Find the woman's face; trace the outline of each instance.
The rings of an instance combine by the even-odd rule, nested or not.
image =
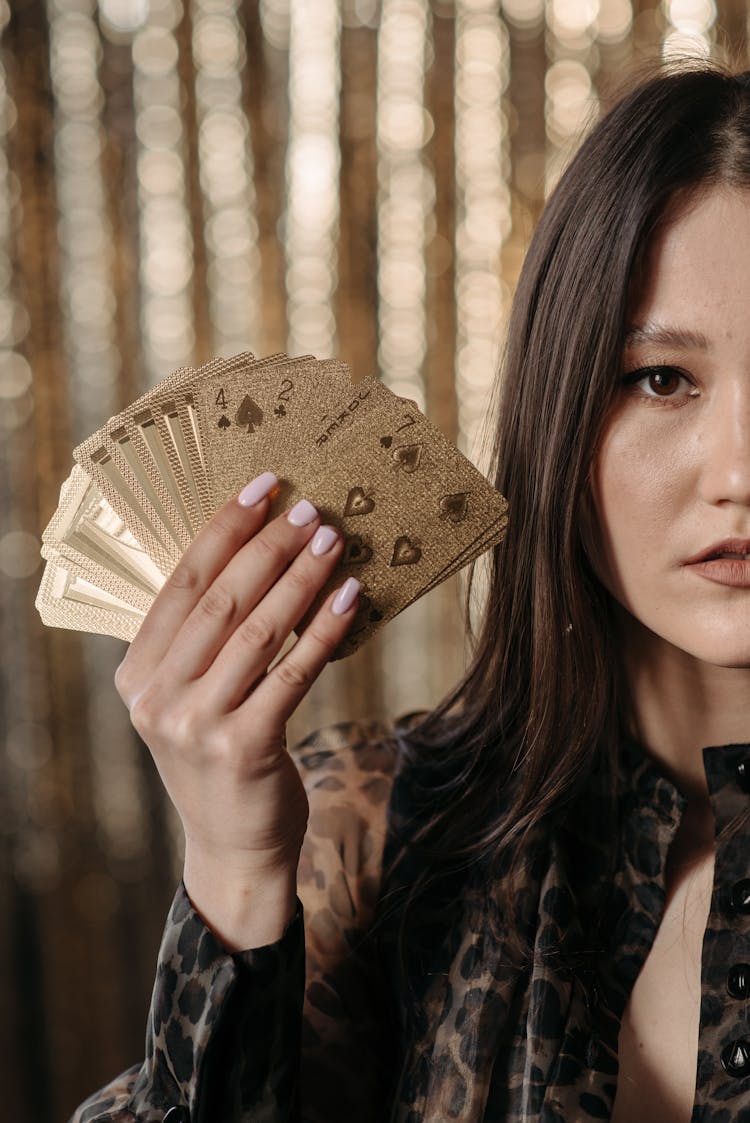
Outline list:
[[[750,519],[750,191],[716,188],[697,198],[668,224],[651,249],[647,283],[630,317],[621,388],[598,448],[592,475],[592,499],[599,526],[594,555],[595,568],[609,591],[645,630],[641,638],[658,645],[666,643],[716,666],[750,667],[750,559]]]

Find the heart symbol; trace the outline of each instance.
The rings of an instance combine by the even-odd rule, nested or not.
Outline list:
[[[397,465],[407,472],[411,472],[415,471],[421,460],[422,444],[400,445],[392,451],[392,456]]]
[[[370,497],[366,496],[364,490],[359,487],[355,487],[349,490],[343,514],[344,517],[369,514],[373,509],[375,505],[374,500]]]
[[[360,536],[355,535],[347,538],[342,557],[342,564],[363,564],[370,560],[372,556],[372,549],[364,542]]]
[[[392,441],[392,436],[388,435],[380,437],[380,443],[382,447],[386,448],[390,448]]]
[[[447,495],[442,498],[439,505],[440,513],[440,517],[447,518],[453,523],[457,523],[461,521],[466,517],[468,505],[468,494],[464,492]]]
[[[417,546],[413,544],[407,536],[401,536],[395,541],[392,558],[389,564],[393,566],[414,564],[419,561],[422,555],[421,549]]]
[[[221,429],[227,429],[231,424],[230,420],[223,414],[217,423],[217,426]]]

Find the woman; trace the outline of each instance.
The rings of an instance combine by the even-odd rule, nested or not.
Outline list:
[[[264,526],[271,476],[256,479],[203,530],[167,583],[118,671],[117,686],[180,814],[186,837],[185,879],[166,924],[144,1061],[79,1109],[78,1120],[430,1120],[684,1122],[750,1119],[750,1040],[743,1001],[750,993],[750,865],[744,838],[750,769],[750,553],[750,77],[693,69],[652,79],[619,103],[591,133],[550,198],[530,246],[511,316],[498,416],[494,483],[510,500],[510,530],[494,554],[489,598],[473,662],[464,680],[434,713],[405,719],[393,732],[364,724],[329,729],[287,754],[283,726],[354,618],[357,588],[349,582],[322,608],[293,650],[266,676],[266,667],[336,564],[342,546],[308,502]],[[307,955],[307,996],[301,1023],[303,942]]]

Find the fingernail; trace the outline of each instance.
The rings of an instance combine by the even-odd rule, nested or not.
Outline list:
[[[319,556],[331,549],[338,537],[338,533],[333,527],[327,526],[321,526],[316,532],[311,542],[311,551],[313,555]]]
[[[336,615],[343,615],[353,604],[356,598],[360,588],[360,582],[355,578],[351,577],[346,580],[337,593],[331,605],[331,611]]]
[[[290,523],[297,527],[301,527],[310,523],[317,516],[317,510],[309,501],[303,499],[293,506],[287,514],[287,518]]]
[[[238,496],[238,503],[242,506],[247,507],[255,505],[259,502],[278,486],[278,479],[272,472],[266,471],[254,479],[244,487]]]

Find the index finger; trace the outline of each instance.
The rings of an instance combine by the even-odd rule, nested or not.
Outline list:
[[[146,679],[164,656],[178,631],[201,597],[231,559],[261,528],[268,512],[269,498],[278,493],[278,479],[272,472],[263,472],[214,514],[195,537],[158,594],[136,636],[130,645],[123,667],[137,657],[139,678]],[[133,684],[136,691],[140,684]]]

